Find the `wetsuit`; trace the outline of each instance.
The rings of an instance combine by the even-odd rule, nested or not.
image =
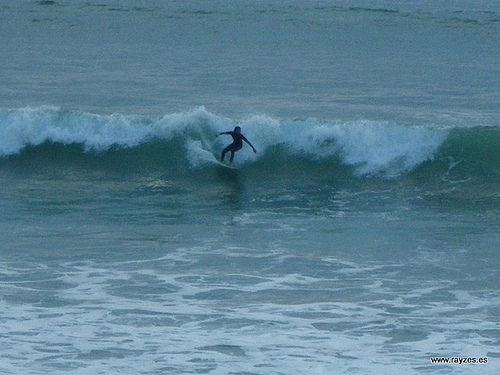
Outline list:
[[[228,134],[226,135],[231,135],[233,139],[233,143],[229,145],[222,151],[221,160],[222,161],[223,161],[226,153],[230,151],[231,151],[230,162],[232,162],[234,157],[234,153],[242,148],[242,141],[245,141],[247,143],[255,150],[249,141],[240,133],[232,131],[227,131],[229,132],[224,132],[219,134],[219,135]]]

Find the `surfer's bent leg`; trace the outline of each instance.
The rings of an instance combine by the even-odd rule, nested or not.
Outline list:
[[[241,149],[243,147],[240,145],[234,145],[231,149],[230,163],[232,163],[234,158],[235,152]]]
[[[223,150],[222,153],[221,158],[221,162],[223,162],[225,157],[225,154],[230,151],[231,151],[230,162],[232,162],[234,158],[234,153],[242,148],[240,147],[242,146],[236,145],[233,143],[232,143]]]
[[[231,163],[233,160],[235,151],[237,151],[242,148],[240,147],[242,146],[236,145],[233,143],[232,143],[228,146],[223,150],[222,149],[222,154],[220,158],[220,161],[224,161],[224,157],[228,151],[231,151],[231,157],[229,160]]]
[[[231,150],[232,146],[232,144],[231,144],[225,148],[222,152],[221,157],[221,162],[223,162],[225,157],[225,154],[229,151]]]

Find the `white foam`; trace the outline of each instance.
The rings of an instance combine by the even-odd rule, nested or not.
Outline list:
[[[55,107],[27,108],[0,111],[0,155],[6,156],[17,153],[30,144],[34,146],[47,142],[57,142],[65,144],[82,144],[86,150],[104,151],[112,147],[134,147],[153,139],[171,140],[178,136],[186,148],[189,162],[194,168],[213,160],[210,154],[215,154],[233,140],[215,136],[220,132],[231,130],[236,125],[243,127],[243,132],[259,151],[255,155],[248,146],[238,153],[238,162],[243,164],[252,162],[261,157],[270,147],[283,146],[289,153],[305,155],[317,160],[338,157],[343,164],[353,167],[358,175],[380,174],[394,176],[412,169],[424,161],[432,159],[447,136],[446,131],[434,128],[406,127],[392,124],[363,121],[347,123],[327,123],[312,119],[301,121],[286,122],[260,115],[237,121],[217,116],[200,107],[184,113],[176,113],[157,118],[121,114],[101,115],[72,111],[65,111]]]
[[[430,282],[406,295],[401,295],[400,280],[385,274],[383,280],[374,279],[373,271],[378,265],[360,264],[325,256],[326,263],[344,267],[348,272],[333,273],[334,279],[296,273],[252,272],[248,273],[234,272],[222,275],[209,267],[201,270],[196,266],[176,271],[175,262],[189,260],[193,262],[202,257],[224,255],[229,263],[244,256],[254,256],[256,250],[242,247],[222,249],[215,245],[172,249],[158,257],[103,264],[90,261],[62,264],[61,271],[46,270],[66,286],[57,291],[58,298],[73,303],[61,304],[56,309],[32,303],[14,304],[0,301],[3,314],[0,327],[6,334],[1,338],[3,362],[0,369],[18,374],[19,365],[39,372],[87,374],[100,372],[130,374],[141,372],[153,373],[169,367],[168,373],[203,372],[207,367],[218,373],[244,372],[255,373],[273,373],[350,374],[354,373],[373,374],[418,374],[423,366],[439,374],[443,367],[429,364],[430,356],[485,356],[485,350],[493,351],[493,343],[487,343],[475,330],[494,330],[494,322],[483,321],[477,307],[486,308],[495,301],[481,299],[465,292],[455,292],[457,299],[424,305],[412,301],[416,297],[431,293],[443,285]],[[322,291],[338,296],[327,301],[274,301],[268,293],[272,292],[278,297],[283,293],[298,291],[304,293]],[[494,374],[494,357],[489,365],[444,366],[457,373]],[[390,339],[403,329],[415,330],[423,334],[415,340],[391,343]],[[338,291],[349,281],[356,282],[363,298],[350,299],[349,294],[339,295]],[[274,249],[273,262],[278,258],[286,261],[287,249]],[[219,292],[232,293],[231,301],[220,300]],[[391,308],[406,308],[412,313],[390,313]],[[152,296],[147,293],[151,286],[154,291]],[[462,332],[470,332],[464,338]]]

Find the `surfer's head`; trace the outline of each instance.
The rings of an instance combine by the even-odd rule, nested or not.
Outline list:
[[[234,132],[237,133],[241,133],[241,127],[237,126],[234,128]]]

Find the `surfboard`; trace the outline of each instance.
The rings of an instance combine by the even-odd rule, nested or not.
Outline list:
[[[237,170],[238,168],[232,165],[228,164],[226,164],[217,160],[216,159],[216,164],[223,167],[230,169]]]
[[[207,150],[203,149],[202,145],[200,141],[192,141],[191,144],[191,150],[196,159],[202,162],[206,162],[215,164],[215,165],[229,169],[237,170],[238,168],[233,165],[227,164],[220,161],[217,158],[214,154]]]

